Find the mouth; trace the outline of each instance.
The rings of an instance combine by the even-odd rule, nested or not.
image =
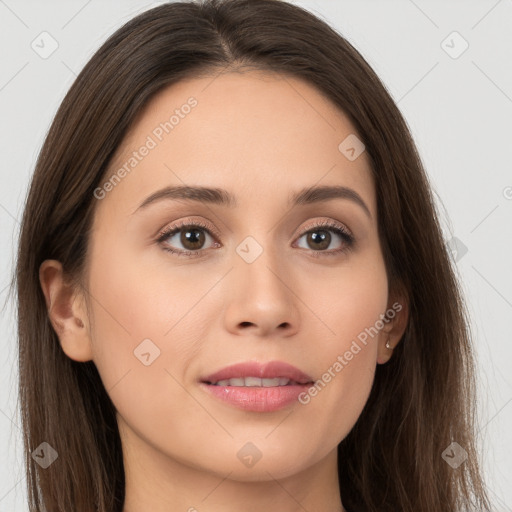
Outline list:
[[[208,381],[203,381],[205,384],[217,386],[240,387],[276,387],[287,386],[312,385],[314,381],[302,382],[298,382],[285,377],[267,378],[262,378],[251,376],[244,377],[225,379],[212,382]]]
[[[200,385],[209,395],[229,405],[246,411],[259,412],[272,412],[291,405],[298,400],[300,394],[305,392],[307,388],[314,384],[314,379],[297,368],[287,363],[276,361],[263,364],[252,361],[227,367],[211,375],[200,379]]]

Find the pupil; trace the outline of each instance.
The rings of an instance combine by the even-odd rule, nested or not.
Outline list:
[[[328,247],[330,239],[329,238],[330,236],[327,231],[317,231],[316,232],[312,232],[309,236],[312,241],[313,241],[316,248],[320,248],[324,249]],[[322,233],[319,236],[318,233]]]
[[[182,232],[182,239],[181,241],[186,248],[186,244],[192,244],[192,248],[191,246],[190,249],[198,249],[197,245],[201,246],[204,241],[204,235],[201,230],[195,229],[189,229],[189,230]]]

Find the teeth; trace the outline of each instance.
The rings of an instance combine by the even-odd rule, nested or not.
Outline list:
[[[265,387],[279,386],[280,384],[280,378],[274,378],[270,379],[269,377],[268,379],[264,378],[266,379],[261,379],[262,381],[262,386]]]
[[[287,378],[264,378],[250,377],[251,376],[243,378],[234,378],[217,381],[214,385],[221,386],[228,386],[251,387],[269,387],[284,386],[288,385],[297,384],[295,381],[291,381]]]

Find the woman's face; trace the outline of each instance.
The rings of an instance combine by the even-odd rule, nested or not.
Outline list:
[[[164,89],[148,105],[117,152],[106,179],[95,192],[97,202],[88,255],[87,282],[91,317],[82,316],[88,334],[88,351],[115,406],[124,446],[133,453],[149,453],[163,465],[178,462],[237,480],[261,480],[287,477],[324,460],[335,461],[336,447],[354,426],[370,393],[377,362],[384,362],[391,352],[384,347],[392,321],[382,324],[383,315],[393,307],[378,235],[376,197],[368,158],[349,120],[310,85],[294,78],[253,71],[184,81]],[[282,386],[285,381],[233,381],[217,387],[203,382],[207,377],[231,365],[248,362],[263,365],[276,360],[293,366],[318,384]],[[245,376],[292,377],[282,366],[265,375],[258,366],[246,369]],[[86,350],[67,343],[63,348],[71,358],[85,359]],[[209,188],[216,192],[181,194],[172,187]],[[301,193],[312,187],[339,187],[337,193]],[[184,225],[194,225],[172,234],[161,234]]]

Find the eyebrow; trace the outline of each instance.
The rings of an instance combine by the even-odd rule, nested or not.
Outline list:
[[[146,198],[133,213],[145,208],[154,203],[163,200],[177,200],[194,201],[233,208],[237,206],[237,201],[234,195],[224,189],[195,186],[169,186],[155,192]],[[343,186],[314,186],[305,188],[293,193],[289,199],[288,206],[295,206],[306,205],[336,199],[343,199],[352,201],[361,207],[369,218],[372,218],[369,208],[359,194],[353,189]]]

